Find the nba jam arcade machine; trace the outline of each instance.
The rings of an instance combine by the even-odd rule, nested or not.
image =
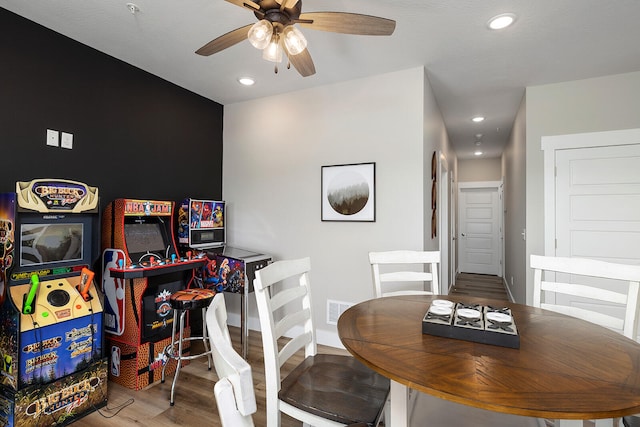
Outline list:
[[[168,363],[164,373],[171,375],[175,370],[175,361],[168,361],[163,350],[170,344],[173,321],[173,311],[170,304],[170,297],[175,292],[189,287],[194,277],[194,269],[204,266],[205,260],[187,253],[185,257],[180,257],[173,237],[174,203],[169,201],[118,199],[107,205],[102,219],[103,225],[102,285],[105,296],[105,328],[111,353],[109,379],[128,388],[139,390],[154,382],[161,380],[163,366]]]
[[[197,273],[197,278],[203,288],[214,289],[219,292],[235,293],[241,295],[241,335],[242,355],[246,360],[248,351],[248,325],[246,319],[248,311],[248,294],[254,291],[253,284],[256,271],[271,263],[271,256],[246,250],[226,246],[226,203],[222,201],[204,200],[188,198],[183,200],[180,206],[178,218],[178,238],[181,245],[188,248],[203,251],[206,255],[206,264]]]
[[[0,357],[0,425],[5,426],[40,426],[65,425],[106,404],[108,363],[103,351],[103,311],[100,294],[96,290],[91,269],[99,254],[99,220],[98,189],[75,181],[46,179],[39,179],[28,182],[17,182],[17,192],[0,195],[0,240],[2,244],[0,267]]]

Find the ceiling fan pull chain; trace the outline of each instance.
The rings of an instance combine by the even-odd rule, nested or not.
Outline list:
[[[278,72],[278,67],[277,62],[274,67],[274,73],[277,74]]]

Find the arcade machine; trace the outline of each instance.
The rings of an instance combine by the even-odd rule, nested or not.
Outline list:
[[[0,194],[0,257],[0,374],[0,425],[5,426],[37,426],[66,425],[106,404],[108,363],[104,353],[102,296],[96,289],[92,267],[99,254],[99,220],[98,189],[75,181],[46,179],[16,183],[16,193]]]
[[[271,260],[270,256],[241,249],[226,246],[226,232],[225,201],[204,200],[188,198],[182,201],[179,209],[178,222],[178,233],[179,243],[187,248],[200,251],[206,255],[206,264],[197,273],[197,279],[201,287],[215,289],[219,292],[226,292],[240,294],[241,298],[241,335],[242,355],[246,360],[248,351],[248,325],[246,319],[248,308],[248,294],[254,291],[253,284],[255,277],[255,272],[269,264]]]
[[[194,270],[205,264],[203,257],[192,256],[189,250],[183,258],[179,255],[173,235],[174,202],[168,201],[117,199],[106,207],[103,217],[102,285],[105,296],[105,329],[111,354],[111,363],[109,373],[110,380],[137,391],[161,379],[163,365],[169,362],[163,351],[171,342],[173,315],[169,299],[174,292],[190,287],[194,277]],[[170,376],[175,370],[175,363],[164,371]]]

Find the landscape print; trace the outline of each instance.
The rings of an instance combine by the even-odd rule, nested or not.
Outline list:
[[[375,162],[358,164],[327,166],[322,166],[322,221],[375,221]]]

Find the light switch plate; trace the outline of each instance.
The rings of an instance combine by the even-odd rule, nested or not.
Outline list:
[[[46,138],[46,144],[47,146],[51,146],[58,147],[59,145],[59,132],[55,130],[47,129]]]
[[[62,132],[61,143],[61,147],[63,148],[72,149],[73,147],[73,134]]]

